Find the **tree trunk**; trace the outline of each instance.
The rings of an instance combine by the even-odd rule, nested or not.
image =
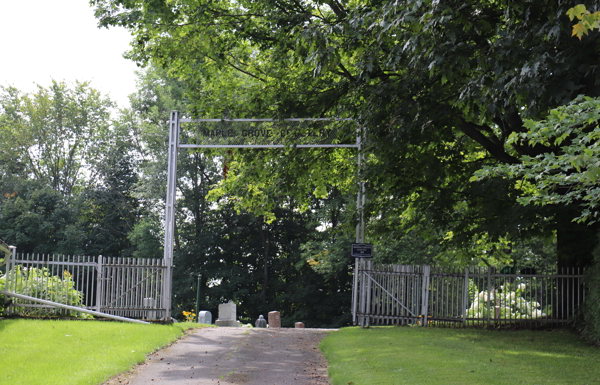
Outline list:
[[[590,265],[593,259],[592,253],[598,244],[598,232],[600,228],[598,223],[590,225],[584,224],[578,224],[571,221],[574,216],[568,216],[557,219],[557,266],[560,268],[585,267]]]
[[[570,209],[562,215],[557,216],[557,260],[558,274],[563,275],[569,275],[583,272],[584,267],[590,266],[593,260],[593,252],[598,244],[598,236],[600,228],[600,224],[596,223],[591,225],[583,224],[578,224],[572,221],[574,209]],[[583,298],[583,285],[577,285],[577,281],[572,278],[565,277],[558,279],[556,287],[556,299],[553,312],[556,318],[565,319],[574,316],[576,309],[574,301],[575,298]]]

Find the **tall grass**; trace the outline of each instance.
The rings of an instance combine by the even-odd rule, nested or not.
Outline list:
[[[130,369],[133,365],[143,362],[148,354],[175,341],[187,326],[179,324],[169,326],[161,325],[149,325],[96,321],[60,321],[38,320],[15,320],[0,320],[0,384],[58,384],[62,385],[79,384],[100,384],[112,376]]]
[[[567,331],[500,331],[406,327],[379,327],[369,329],[347,328],[328,335],[321,343],[321,347],[329,363],[329,373],[334,385],[451,384],[483,384],[487,385],[528,384],[600,384],[600,349],[585,344],[578,336]]]

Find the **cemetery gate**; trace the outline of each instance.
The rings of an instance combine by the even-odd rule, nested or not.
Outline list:
[[[427,266],[397,265],[374,265],[371,260],[360,260],[357,276],[357,324],[363,327],[374,325],[398,325],[413,324],[426,326],[431,324],[461,326],[501,325],[554,326],[565,325],[584,301],[583,268],[559,268],[552,266],[533,268],[529,267],[502,269],[498,270],[493,267],[471,267],[456,269]]]

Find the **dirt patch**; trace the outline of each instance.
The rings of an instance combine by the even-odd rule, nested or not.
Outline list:
[[[241,384],[247,385],[282,384],[309,385],[328,385],[327,363],[318,347],[319,343],[331,329],[257,329],[232,328],[209,328],[195,330],[178,342],[149,356],[147,362],[126,373],[107,381],[104,385],[145,385],[149,384],[198,385],[218,385]]]

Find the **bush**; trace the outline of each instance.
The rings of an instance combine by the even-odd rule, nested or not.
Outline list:
[[[507,283],[499,288],[499,290],[485,291],[481,291],[475,298],[468,310],[468,316],[471,318],[485,318],[489,316],[495,318],[495,312],[497,307],[501,311],[499,315],[501,319],[533,319],[542,318],[548,316],[551,311],[551,307],[549,306],[542,310],[541,305],[533,299],[528,299],[525,294],[527,289],[527,283]]]
[[[48,268],[29,268],[19,265],[11,269],[8,273],[0,277],[0,290],[5,290],[7,278],[10,280],[10,288],[6,288],[16,293],[30,296],[71,306],[83,306],[83,293],[75,289],[75,283],[72,278],[71,274],[67,271],[63,271],[63,277],[52,275]],[[29,307],[17,306],[28,301],[12,298],[14,311],[18,314],[24,316],[46,316],[55,315],[58,313],[65,313],[72,317],[85,318],[94,318],[90,315],[74,311],[54,308],[36,307]],[[5,297],[0,295],[0,310],[4,312]]]

